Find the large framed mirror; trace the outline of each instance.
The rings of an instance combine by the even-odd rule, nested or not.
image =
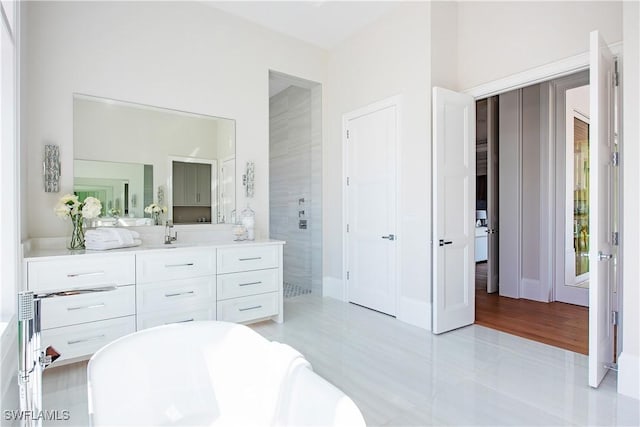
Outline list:
[[[88,196],[97,197],[103,203],[102,221],[106,226],[110,221],[123,225],[141,225],[154,223],[143,219],[153,216],[144,209],[155,202],[162,210],[160,222],[171,218],[175,224],[213,224],[230,222],[235,209],[235,120],[79,94],[73,95],[74,175],[74,191],[82,199]]]

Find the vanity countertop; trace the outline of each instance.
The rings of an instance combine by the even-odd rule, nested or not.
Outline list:
[[[248,240],[240,241],[229,240],[219,241],[197,242],[181,242],[169,244],[153,244],[143,243],[142,245],[133,247],[107,250],[71,250],[59,247],[44,247],[28,243],[24,244],[24,261],[45,261],[53,258],[83,256],[96,256],[112,254],[131,253],[144,253],[154,251],[163,251],[180,249],[199,248],[241,247],[254,246],[261,246],[277,244],[285,244],[286,242],[281,240],[267,239],[261,239],[252,241]]]

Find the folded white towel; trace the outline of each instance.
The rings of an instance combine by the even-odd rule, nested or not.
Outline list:
[[[89,250],[104,250],[137,246],[141,244],[140,235],[135,231],[122,228],[103,227],[85,231],[85,247]]]
[[[139,239],[133,239],[132,243],[124,246],[116,240],[106,241],[89,241],[85,240],[85,246],[87,250],[106,250],[123,248],[128,247],[132,247],[141,245],[142,241]]]

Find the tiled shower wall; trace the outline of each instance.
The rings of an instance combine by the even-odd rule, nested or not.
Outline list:
[[[320,294],[322,285],[321,210],[321,175],[322,169],[321,148],[321,108],[320,85],[310,89],[292,86],[270,98],[270,238],[287,241],[284,250],[284,282]],[[307,220],[307,228],[302,230],[299,226],[300,220]]]

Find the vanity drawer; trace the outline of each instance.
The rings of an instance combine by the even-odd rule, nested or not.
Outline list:
[[[248,322],[254,320],[260,319],[278,314],[278,292],[269,293],[231,299],[217,302],[217,320],[233,322]]]
[[[137,284],[141,283],[163,281],[211,275],[215,275],[216,271],[215,264],[215,250],[210,248],[202,249],[166,249],[154,251],[153,253],[145,253],[137,255],[136,260],[136,270]]]
[[[90,356],[105,345],[122,336],[135,332],[135,316],[128,316],[119,318],[57,328],[42,331],[41,336],[41,343],[44,349],[48,346],[53,346],[61,355],[58,361]]]
[[[42,300],[42,329],[48,329],[113,318],[126,316],[135,314],[135,285],[120,286],[111,291],[100,292],[52,298]]]
[[[201,277],[171,281],[139,284],[136,291],[137,297],[136,301],[138,314],[160,310],[175,309],[189,304],[200,303],[215,305],[216,299],[216,280],[215,276]]]
[[[277,291],[279,288],[278,283],[279,269],[269,269],[267,270],[261,270],[238,273],[233,273],[218,275],[217,280],[217,296],[218,300],[225,300],[230,298],[234,298]]]
[[[104,286],[125,285],[135,283],[135,254],[108,255],[79,256],[68,259],[44,261],[40,262],[36,261],[28,262],[27,272],[29,290],[37,291],[45,291],[62,290]]]
[[[168,310],[142,314],[138,313],[137,318],[137,330],[145,329],[157,326],[175,323],[182,323],[207,320],[216,320],[216,307],[215,302],[209,305],[197,305],[189,308],[184,307],[179,310]]]
[[[271,245],[267,246],[241,247],[217,249],[217,269],[219,274],[273,268],[278,267],[279,261],[279,245]]]

